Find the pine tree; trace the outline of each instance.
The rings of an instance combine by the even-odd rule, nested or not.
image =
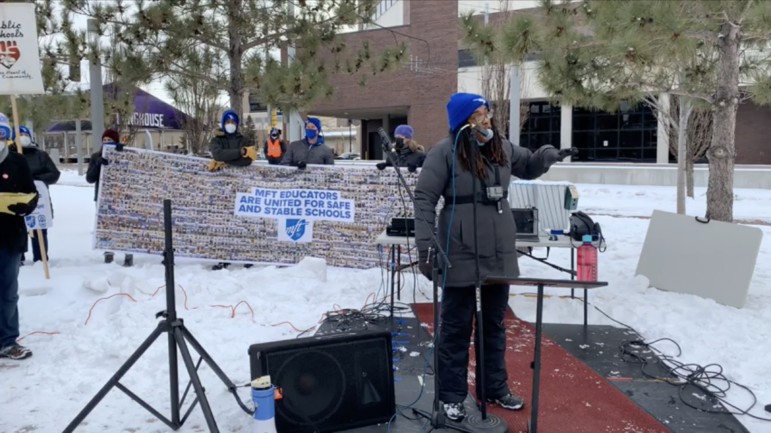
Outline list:
[[[698,109],[712,110],[712,132],[707,157],[709,161],[709,177],[707,197],[707,218],[723,221],[733,221],[733,175],[735,156],[735,132],[737,108],[741,102],[750,99],[759,104],[771,104],[771,79],[766,70],[770,58],[766,47],[771,37],[771,0],[637,0],[587,1],[576,4],[543,0],[537,14],[521,14],[512,18],[501,32],[494,34],[466,16],[462,21],[464,34],[482,51],[503,50],[511,60],[520,60],[528,53],[538,52],[541,56],[538,78],[546,91],[565,103],[608,111],[616,111],[621,102],[637,103],[649,99],[651,94],[667,94],[686,97]],[[740,89],[745,80],[751,84]]]
[[[259,148],[259,144],[257,140],[257,132],[254,121],[251,116],[247,116],[246,120],[244,122],[243,129],[242,133],[246,139],[248,143],[255,146]]]
[[[205,81],[227,93],[230,99],[230,108],[242,114],[244,96],[247,90],[257,94],[262,103],[283,109],[308,107],[316,98],[332,96],[334,89],[328,84],[328,73],[332,71],[346,71],[350,73],[377,73],[399,64],[406,52],[404,44],[396,45],[378,53],[372,53],[366,40],[359,49],[348,50],[339,34],[345,27],[368,21],[378,2],[374,0],[250,0],[159,0],[151,2],[138,2],[130,8],[123,0],[112,1],[62,0],[66,9],[96,19],[103,25],[117,25],[116,36],[133,51],[145,55],[146,63],[158,69],[158,74],[171,80],[186,77]],[[225,72],[224,77],[202,74],[187,67],[181,60],[192,48],[204,48],[212,51]],[[287,66],[264,54],[268,51],[290,45],[297,46],[296,60]],[[334,65],[327,65],[318,58],[323,51],[331,52],[336,58]]]

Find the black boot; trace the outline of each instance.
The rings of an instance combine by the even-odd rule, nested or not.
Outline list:
[[[126,267],[132,267],[134,263],[133,260],[133,254],[126,254],[124,258],[124,261],[123,266]]]
[[[110,252],[105,252],[104,255],[104,263],[109,264],[113,262],[114,260],[114,253]]]
[[[253,267],[253,264],[245,264],[244,267],[245,269],[249,269]]]
[[[215,265],[212,268],[212,270],[220,270],[228,268],[229,264],[230,263],[222,262]]]

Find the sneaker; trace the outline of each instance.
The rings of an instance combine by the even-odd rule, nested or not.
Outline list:
[[[460,422],[467,416],[465,406],[461,403],[444,403],[443,406],[444,412],[446,417],[451,420],[455,422]]]
[[[488,402],[493,402],[506,409],[513,410],[517,410],[522,409],[524,405],[524,401],[519,397],[513,394],[508,394],[500,398],[488,399]]]
[[[8,358],[14,360],[20,360],[28,358],[32,356],[32,351],[25,347],[15,344],[0,349],[0,358]]]

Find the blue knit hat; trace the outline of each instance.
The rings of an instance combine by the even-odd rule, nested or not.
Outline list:
[[[238,128],[240,124],[240,120],[238,115],[233,109],[229,109],[222,112],[221,122],[220,126],[223,131],[225,131],[225,121],[228,120],[234,121],[236,125],[236,128]]]
[[[314,117],[308,117],[305,122],[306,126],[308,124],[306,123],[311,123],[315,126],[319,133],[320,134],[322,130],[321,123],[319,119]]]
[[[413,129],[411,126],[403,124],[404,125],[399,125],[395,130],[394,135],[399,135],[403,136],[408,139],[412,139],[413,137]]]
[[[483,105],[489,109],[489,102],[482,96],[477,94],[465,93],[456,93],[451,95],[446,106],[449,127],[451,131],[454,131],[465,123],[469,116],[478,108]]]

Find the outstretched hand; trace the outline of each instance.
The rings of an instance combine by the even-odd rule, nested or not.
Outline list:
[[[382,170],[384,170],[386,168],[386,164],[385,162],[381,162],[376,164],[377,169]]]
[[[559,150],[558,155],[558,161],[562,161],[567,157],[576,156],[579,152],[577,148],[571,148],[569,149],[565,149]]]

